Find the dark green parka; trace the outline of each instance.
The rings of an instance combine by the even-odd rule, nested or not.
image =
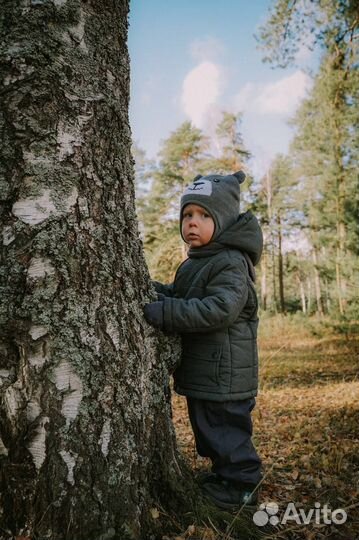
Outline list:
[[[181,334],[182,340],[182,353],[181,362],[174,374],[175,389],[179,394],[214,401],[224,401],[248,398],[257,395],[258,379],[258,359],[257,348],[258,304],[253,282],[250,275],[260,258],[262,247],[262,233],[257,220],[250,211],[240,215],[237,221],[222,233],[214,242],[202,247],[189,250],[189,258],[178,268],[173,285],[164,285],[154,281],[156,290],[165,295],[164,304],[164,330]]]

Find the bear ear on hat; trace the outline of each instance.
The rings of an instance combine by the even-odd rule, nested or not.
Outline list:
[[[235,176],[240,184],[244,181],[246,177],[245,173],[241,170],[236,172],[231,176]]]
[[[203,175],[199,174],[193,179],[193,183],[194,182],[200,179],[201,178],[203,177],[201,176]]]

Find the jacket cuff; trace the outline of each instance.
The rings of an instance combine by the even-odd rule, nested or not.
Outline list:
[[[162,292],[160,291],[162,284],[160,282],[153,280],[151,280],[151,283],[152,285],[156,291],[157,292]]]

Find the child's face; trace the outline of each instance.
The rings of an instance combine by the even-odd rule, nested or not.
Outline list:
[[[199,247],[209,243],[213,235],[215,229],[215,225],[213,219],[205,209],[195,204],[187,204],[183,210],[182,227],[182,235],[186,242],[192,247]]]

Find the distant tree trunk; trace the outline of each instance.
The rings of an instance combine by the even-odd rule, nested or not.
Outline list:
[[[341,177],[345,174],[341,169],[337,179],[337,189],[338,193],[336,199],[336,229],[337,233],[336,238],[336,262],[335,266],[336,270],[336,279],[338,303],[339,311],[342,316],[344,314],[346,305],[345,294],[346,284],[343,269],[346,263],[345,242],[346,233],[344,219],[344,205],[342,193],[344,183]]]
[[[265,245],[261,262],[261,306],[264,312],[267,310],[267,258],[266,243]]]
[[[0,178],[3,209],[0,217],[3,236],[1,275],[0,346],[1,418],[0,527],[4,538],[23,536],[52,540],[73,539],[147,538],[153,524],[150,508],[160,502],[164,508],[187,508],[190,503],[180,497],[182,465],[177,454],[168,398],[168,372],[163,356],[172,353],[168,342],[164,354],[156,334],[143,320],[142,306],[149,297],[149,278],[144,260],[135,214],[130,130],[128,121],[129,61],[126,44],[128,3],[97,0],[33,0],[29,2],[6,0],[1,7],[2,54],[0,68],[3,85],[0,113]]]
[[[317,307],[317,312],[321,317],[324,313],[323,304],[323,300],[322,296],[321,287],[320,277],[318,267],[318,262],[317,251],[315,247],[313,245],[312,254],[313,266],[315,287]]]
[[[280,308],[280,312],[285,314],[286,312],[284,294],[283,261],[282,246],[282,242],[281,219],[280,214],[278,211],[276,218],[277,223],[278,239],[278,270],[279,292]]]
[[[345,138],[343,134],[347,128],[343,129],[343,118],[345,114],[347,97],[344,82],[347,75],[345,68],[345,55],[338,49],[332,60],[333,68],[341,74],[341,78],[337,76],[335,90],[332,96],[332,101],[333,113],[331,116],[332,125],[335,143],[334,148],[334,156],[336,168],[336,224],[337,232],[336,275],[339,312],[343,316],[346,306],[345,292],[346,286],[346,282],[344,269],[346,264],[346,235],[345,210],[345,181],[346,173],[344,163],[346,158],[344,149],[345,147]]]
[[[271,262],[272,268],[272,274],[271,279],[272,283],[273,303],[273,308],[276,313],[278,309],[276,290],[276,283],[275,260],[275,246],[272,227],[273,227],[272,219],[273,215],[273,203],[272,201],[273,197],[273,193],[272,176],[269,170],[266,173],[264,181],[264,185],[266,197],[267,211],[269,227],[268,241],[267,245],[268,247],[268,259],[269,257]]]
[[[326,308],[328,313],[330,312],[331,306],[331,302],[329,290],[328,280],[325,276],[324,281],[325,290]]]
[[[296,273],[296,278],[299,288],[301,300],[302,311],[305,315],[307,312],[306,299],[304,285],[299,272]]]
[[[273,250],[271,251],[272,267],[272,280],[273,300],[273,304],[275,313],[279,312],[278,311],[277,287],[276,272],[276,267],[275,258],[276,260],[275,253],[275,245],[273,241],[271,248]]]
[[[312,286],[311,279],[309,276],[307,279],[307,311],[310,316],[311,311],[312,299]]]

